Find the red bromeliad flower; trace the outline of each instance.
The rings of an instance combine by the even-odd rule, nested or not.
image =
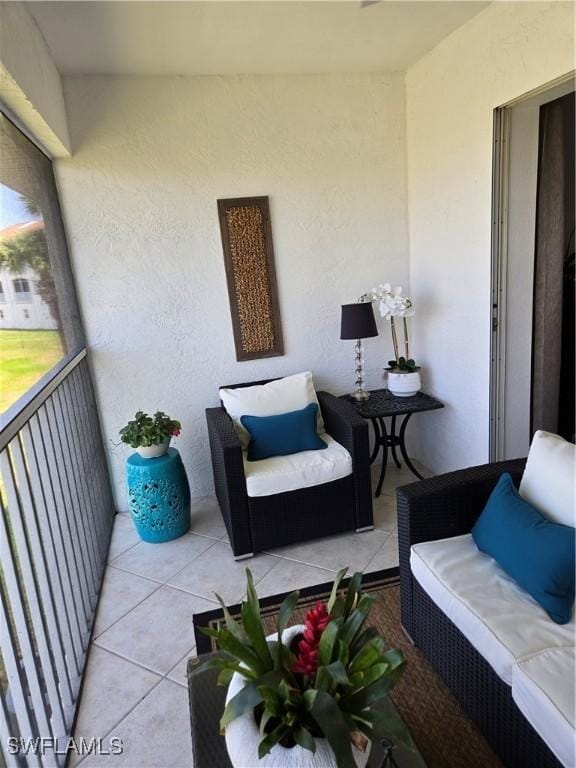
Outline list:
[[[308,612],[305,619],[305,628],[303,636],[298,645],[298,655],[292,671],[299,674],[311,676],[315,674],[318,666],[318,650],[321,636],[323,632],[330,620],[326,605],[322,602],[318,602],[315,607]]]
[[[176,437],[180,435],[181,429],[177,427],[175,428],[174,428],[172,432],[172,436]]]

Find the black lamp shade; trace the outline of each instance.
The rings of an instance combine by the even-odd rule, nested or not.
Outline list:
[[[371,302],[360,302],[358,303],[342,305],[341,324],[340,339],[359,339],[377,336],[378,332]]]

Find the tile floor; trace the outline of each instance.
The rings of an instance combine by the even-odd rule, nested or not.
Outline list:
[[[332,580],[335,571],[346,565],[352,570],[371,572],[398,564],[395,488],[416,479],[405,469],[389,468],[382,496],[374,501],[375,530],[358,534],[353,533],[278,549],[241,563],[234,562],[215,497],[195,498],[192,504],[192,525],[189,533],[175,541],[159,545],[141,543],[128,514],[117,514],[109,559],[93,635],[75,733],[76,738],[101,738],[105,746],[113,736],[123,739],[122,755],[100,756],[92,755],[71,761],[71,765],[135,768],[189,768],[192,764],[186,682],[186,662],[195,652],[191,615],[216,607],[215,590],[228,602],[237,602],[242,598],[245,566],[251,567],[260,597]]]

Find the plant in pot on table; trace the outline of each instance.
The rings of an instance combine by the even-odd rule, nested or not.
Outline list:
[[[142,411],[138,411],[132,420],[120,430],[119,434],[121,441],[133,447],[144,458],[158,458],[167,452],[172,437],[176,437],[180,434],[181,428],[180,422],[169,417],[163,411],[158,411],[152,416]]]
[[[390,322],[395,359],[388,362],[389,367],[385,370],[388,375],[388,388],[391,393],[400,397],[407,397],[415,395],[421,389],[420,368],[410,356],[408,326],[407,318],[414,315],[415,311],[411,299],[404,295],[401,286],[392,287],[389,283],[385,283],[372,290],[369,295],[372,300],[378,302],[381,316]],[[403,331],[404,355],[400,355],[400,347],[396,322],[396,318],[401,318]]]
[[[210,667],[219,669],[218,683],[229,687],[221,723],[230,759],[235,768],[280,767],[316,768],[361,768],[367,764],[372,741],[385,737],[409,743],[409,738],[394,720],[393,724],[381,706],[403,671],[405,660],[401,651],[388,649],[375,628],[364,626],[375,598],[360,592],[361,573],[352,576],[346,591],[339,593],[339,584],[347,569],[338,572],[328,602],[320,602],[306,614],[305,625],[286,626],[300,594],[294,591],[284,599],[277,618],[277,632],[266,637],[262,623],[259,604],[251,574],[247,568],[247,598],[241,608],[241,622],[236,621],[219,596],[225,619],[220,629],[203,629],[215,642],[222,653],[208,660],[197,672]]]

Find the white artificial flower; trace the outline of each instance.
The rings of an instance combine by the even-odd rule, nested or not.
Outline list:
[[[391,315],[390,310],[386,303],[384,299],[381,299],[379,303],[379,311],[382,318],[384,318],[389,319]]]
[[[384,318],[389,319],[396,316],[401,317],[409,317],[415,314],[412,301],[408,297],[403,295],[403,286],[398,286],[392,287],[390,283],[381,283],[377,287],[372,289],[366,296],[372,301],[378,301],[380,315]]]
[[[382,317],[388,319],[395,315],[395,303],[394,298],[391,294],[386,294],[381,300],[379,306],[380,313]]]
[[[408,297],[397,295],[395,304],[396,314],[397,316],[404,317],[412,316],[414,312],[413,306],[411,301]]]

